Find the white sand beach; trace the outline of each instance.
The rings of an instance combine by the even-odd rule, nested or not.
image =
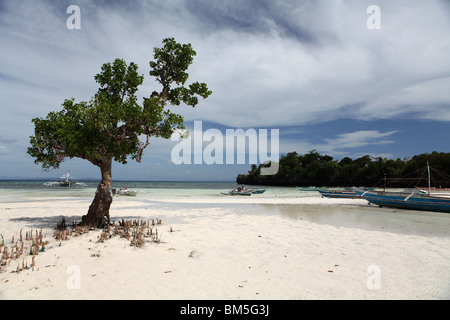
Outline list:
[[[11,242],[13,235],[16,243],[20,233],[42,231],[48,243],[44,251],[35,256],[35,266],[31,268],[32,258],[27,251],[17,259],[12,259],[0,270],[0,299],[182,299],[197,300],[220,299],[272,300],[299,299],[450,299],[450,215],[446,214],[371,207],[363,200],[342,200],[317,197],[231,197],[147,198],[139,196],[135,198],[115,198],[111,208],[111,220],[136,219],[147,221],[158,218],[163,223],[153,226],[153,231],[158,230],[159,244],[147,238],[144,247],[132,247],[129,240],[115,236],[102,242],[98,242],[101,231],[94,231],[63,241],[53,239],[53,229],[63,215],[67,222],[79,219],[87,212],[91,199],[78,198],[38,199],[0,202],[0,232],[4,239],[4,247],[14,246]],[[22,268],[24,262],[29,268]]]

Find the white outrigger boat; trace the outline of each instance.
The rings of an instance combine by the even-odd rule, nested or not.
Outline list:
[[[450,197],[443,195],[438,195],[438,193],[431,194],[430,169],[429,165],[427,161],[428,181],[428,187],[424,193],[424,189],[417,188],[412,191],[396,192],[378,191],[366,190],[359,188],[354,188],[354,191],[359,195],[368,201],[381,207],[390,207],[404,209],[428,211],[434,211],[450,213]]]
[[[226,193],[222,193],[222,194],[231,195],[239,195],[250,196],[253,194],[261,194],[265,192],[265,189],[248,189],[243,186],[232,190]]]
[[[48,182],[44,183],[45,186],[50,187],[55,185],[65,187],[80,186],[84,186],[82,187],[88,186],[84,183],[76,182],[74,178],[70,174],[70,169],[67,173],[67,174],[62,175],[59,179],[59,181]]]
[[[122,188],[120,189],[114,194],[119,195],[132,196],[136,196],[138,192],[139,191],[129,190],[126,188]]]
[[[239,188],[232,190],[228,192],[224,192],[221,194],[230,195],[238,195],[247,196],[251,196],[253,193],[249,191],[245,191],[239,190]]]

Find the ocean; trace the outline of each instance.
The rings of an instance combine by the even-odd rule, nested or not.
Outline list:
[[[216,196],[223,196],[222,192],[227,192],[240,186],[233,182],[205,182],[189,181],[185,182],[167,181],[112,181],[112,188],[118,190],[122,188],[137,191],[139,199],[168,198],[166,197],[184,198],[188,197],[203,198],[209,199]],[[0,180],[0,202],[14,202],[31,201],[44,198],[48,200],[62,198],[84,198],[93,199],[99,181],[79,181],[74,185],[70,187],[65,187],[43,180]],[[262,197],[278,197],[319,196],[317,192],[300,193],[296,188],[290,187],[261,187],[269,191],[264,194],[257,196]],[[259,188],[258,186],[250,186],[248,187]]]
[[[360,199],[336,199],[324,198],[316,191],[300,191],[294,187],[273,187],[245,186],[251,188],[263,188],[267,190],[262,194],[257,194],[250,196],[234,196],[222,194],[241,186],[233,182],[195,182],[119,181],[113,181],[112,188],[125,188],[139,192],[136,197],[124,196],[114,196],[113,207],[120,206],[121,202],[131,201],[141,206],[148,207],[158,207],[160,212],[170,215],[173,211],[186,210],[195,215],[199,212],[211,209],[218,210],[224,214],[229,213],[265,215],[278,215],[290,220],[306,219],[317,223],[329,224],[339,227],[354,227],[373,230],[392,231],[410,234],[431,234],[443,236],[447,236],[450,224],[450,214],[422,211],[382,208],[372,205],[368,205],[367,201]],[[38,180],[0,180],[0,209],[10,203],[43,202],[51,202],[60,203],[64,207],[64,201],[81,201],[86,203],[86,208],[80,211],[80,216],[86,213],[87,208],[94,198],[98,181],[78,181],[79,185],[64,187],[57,185],[48,186],[50,181]]]
[[[93,198],[99,181],[77,181],[75,185],[69,187],[65,187],[55,184],[51,184],[52,181],[36,180],[0,180],[0,202],[15,200],[20,201],[31,200],[37,198],[53,198],[64,197]],[[141,197],[152,196],[182,196],[201,195],[205,196],[236,188],[236,184],[232,182],[166,182],[144,181],[113,181],[112,188],[118,189],[123,188],[127,188],[137,191]]]

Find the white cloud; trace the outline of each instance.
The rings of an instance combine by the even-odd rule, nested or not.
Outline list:
[[[381,30],[368,30],[365,23],[368,16],[365,11],[366,7],[354,1],[331,5],[320,2],[308,24],[299,20],[297,28],[307,26],[309,31],[317,38],[314,44],[300,41],[293,37],[287,37],[275,27],[268,33],[240,33],[232,29],[221,29],[201,41],[199,50],[204,55],[199,68],[205,68],[206,81],[211,84],[214,94],[201,110],[187,111],[188,118],[193,120],[202,116],[204,120],[217,121],[227,125],[247,126],[266,125],[307,124],[346,117],[364,119],[382,119],[400,116],[415,116],[401,108],[406,105],[414,106],[410,111],[419,111],[425,107],[433,110],[425,114],[428,119],[442,120],[449,118],[450,95],[442,88],[447,88],[445,77],[450,74],[450,61],[447,57],[450,47],[450,43],[444,40],[450,35],[449,16],[439,1],[424,4],[419,2],[408,3],[394,2],[381,2],[383,22]],[[351,110],[347,106],[357,106]]]
[[[4,143],[6,144],[13,143],[17,142],[17,139],[5,137],[4,138],[1,134],[0,136],[0,143]]]
[[[393,141],[384,139],[398,132],[397,131],[393,131],[382,133],[378,131],[370,130],[363,130],[349,133],[344,133],[337,136],[337,138],[331,139],[325,139],[327,144],[328,148],[334,149],[355,148],[365,146],[371,144],[380,144],[393,143]]]
[[[445,121],[450,121],[450,96],[449,92],[450,84],[450,76],[445,78],[426,80],[393,91],[374,99],[360,110],[361,114],[367,117],[375,117],[380,118],[398,115],[408,117],[416,116],[422,119],[431,119]]]
[[[399,132],[397,131],[382,132],[375,130],[361,130],[359,131],[351,132],[339,134],[332,138],[326,138],[321,142],[311,142],[308,138],[300,139],[294,139],[290,138],[281,140],[280,153],[286,153],[296,151],[300,154],[305,154],[312,150],[316,150],[318,152],[336,157],[345,156],[357,157],[368,154],[375,156],[392,156],[388,153],[371,152],[369,146],[383,145],[395,143],[395,141],[388,138]],[[364,146],[367,151],[365,152],[360,152]]]
[[[78,1],[81,11],[81,30],[66,29],[66,5],[52,1],[3,1],[0,16],[0,34],[2,45],[0,80],[1,111],[0,128],[18,140],[25,150],[33,128],[31,122],[32,117],[45,117],[48,112],[59,108],[65,98],[75,97],[77,101],[90,99],[98,89],[93,77],[104,63],[119,58],[136,62],[145,78],[138,96],[147,96],[159,86],[148,74],[154,46],[160,46],[163,38],[173,37],[180,42],[192,44],[197,53],[190,71],[190,80],[206,82],[214,93],[194,109],[188,107],[172,108],[183,114],[188,121],[198,120],[209,121],[229,127],[263,127],[302,126],[344,118],[363,119],[422,118],[450,122],[450,61],[447,56],[450,51],[450,8],[444,1],[378,1],[381,11],[381,30],[367,30],[366,23],[368,2],[356,0],[342,1],[270,1],[248,2],[188,0],[160,1],[106,2]],[[359,132],[326,141],[319,147],[336,152],[330,142],[344,146],[360,145],[366,146],[376,142]],[[298,152],[319,148],[306,141],[292,141]],[[381,141],[389,141],[383,132],[370,132]],[[155,146],[155,154],[164,154],[168,148]]]
[[[4,155],[10,153],[8,149],[4,146],[0,146],[0,155]]]
[[[336,2],[318,1],[313,3],[285,1],[277,4],[264,1],[252,8],[249,3],[197,1],[191,2],[180,1],[165,3],[137,1],[134,5],[81,2],[82,30],[68,30],[64,24],[68,16],[63,7],[54,6],[52,2],[24,2],[18,5],[6,2],[7,14],[2,15],[3,37],[2,73],[22,81],[21,91],[28,91],[42,111],[54,109],[64,98],[73,96],[78,99],[88,99],[97,91],[93,77],[99,70],[102,63],[121,57],[139,64],[140,70],[147,78],[139,94],[146,97],[157,85],[148,74],[148,62],[152,57],[152,48],[161,44],[162,37],[173,36],[180,42],[191,42],[198,54],[191,69],[191,79],[207,82],[214,94],[195,109],[181,109],[189,120],[202,119],[237,126],[305,124],[343,117],[380,118],[404,115],[401,106],[412,105],[415,112],[425,104],[434,110],[426,114],[429,119],[448,119],[449,95],[443,89],[448,83],[445,77],[450,74],[450,62],[447,57],[450,47],[447,39],[450,31],[448,10],[438,1],[408,3],[385,1],[381,2],[382,30],[368,30],[366,26],[366,6],[359,1]],[[30,111],[37,109],[29,103],[13,102],[20,84],[16,81],[6,81],[12,86],[10,95],[6,95],[6,102]],[[357,105],[362,109],[349,112],[344,106]]]

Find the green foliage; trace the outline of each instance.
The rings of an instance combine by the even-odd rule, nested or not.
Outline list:
[[[383,182],[385,174],[390,187],[410,187],[412,183],[424,183],[425,181],[416,180],[429,162],[433,169],[444,175],[435,175],[434,185],[450,186],[450,180],[444,176],[450,177],[450,153],[441,153],[435,152],[418,155],[410,159],[398,159],[374,158],[367,155],[354,160],[346,157],[338,161],[327,155],[321,155],[314,150],[304,155],[299,155],[294,151],[280,157],[279,170],[274,176],[260,176],[260,166],[252,165],[251,169],[247,175],[240,175],[236,178],[238,183],[269,185],[300,186],[366,186],[371,187]],[[409,179],[402,180],[405,176]]]
[[[27,153],[35,158],[35,163],[40,164],[45,169],[59,168],[60,163],[66,158],[83,158],[100,167],[109,164],[111,159],[123,164],[127,163],[128,156],[140,162],[144,150],[149,144],[149,138],[153,136],[168,139],[176,129],[184,129],[183,117],[167,109],[168,105],[179,105],[183,103],[195,107],[198,103],[198,97],[207,98],[211,93],[206,84],[195,82],[186,87],[184,86],[189,77],[186,71],[196,55],[190,44],[179,44],[173,38],[163,39],[164,48],[154,48],[154,61],[150,62],[150,74],[163,86],[160,92],[153,92],[149,98],[144,98],[142,105],[138,104],[136,95],[139,86],[143,83],[144,76],[138,73],[138,66],[132,62],[128,65],[123,59],[117,59],[110,63],[103,64],[100,73],[94,76],[100,87],[91,101],[76,103],[74,98],[65,100],[60,112],[50,112],[46,118],[36,118],[32,120],[35,126],[35,135],[30,137],[30,146]],[[146,142],[140,141],[139,136],[146,136]]]
[[[178,105],[182,102],[193,107],[197,106],[198,98],[194,95],[198,95],[203,98],[207,98],[212,92],[208,90],[206,84],[197,82],[190,84],[187,88],[184,86],[189,76],[185,71],[193,61],[193,57],[197,54],[192,48],[191,44],[179,44],[172,38],[163,39],[164,48],[154,48],[154,57],[156,60],[149,63],[151,68],[150,75],[156,77],[156,79],[163,87],[162,95],[167,97],[171,104]],[[172,89],[173,82],[179,86]]]

